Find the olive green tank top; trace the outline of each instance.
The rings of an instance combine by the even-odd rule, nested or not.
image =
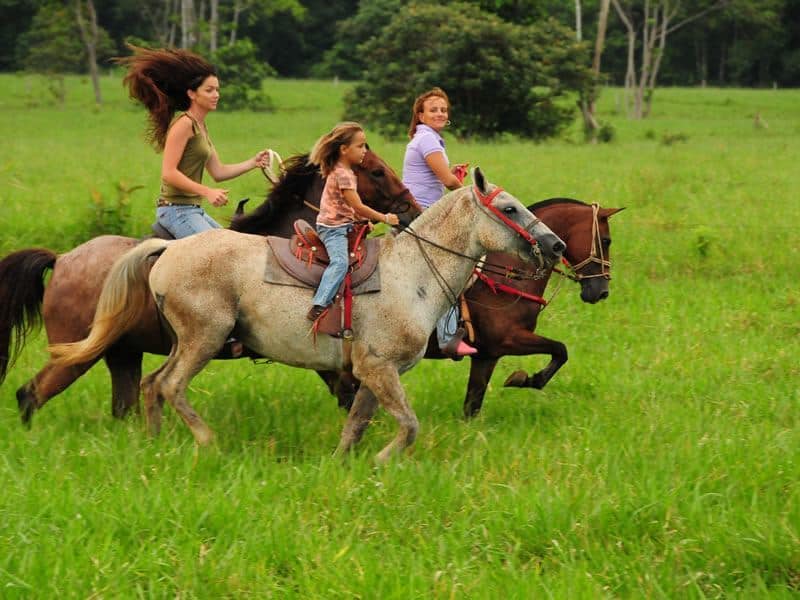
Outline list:
[[[189,115],[184,112],[172,119],[170,127],[185,114],[191,119],[192,123],[193,136],[188,140],[178,165],[178,170],[192,180],[198,183],[202,183],[202,177],[205,165],[213,152],[213,145],[210,139],[204,133],[196,121]],[[179,189],[162,180],[159,200],[159,204],[200,205],[204,197]]]

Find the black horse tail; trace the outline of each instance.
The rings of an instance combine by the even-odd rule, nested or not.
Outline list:
[[[117,259],[107,277],[102,289],[88,337],[78,342],[53,344],[48,347],[52,362],[59,365],[67,366],[89,362],[96,358],[141,320],[142,315],[147,308],[150,295],[148,280],[149,271],[152,264],[151,257],[160,255],[171,242],[155,238],[145,240]]]
[[[8,370],[13,364],[23,347],[27,336],[40,327],[42,322],[41,309],[45,286],[44,281],[45,272],[55,266],[57,255],[52,251],[41,248],[32,248],[15,252],[0,260],[0,385],[4,380]]]

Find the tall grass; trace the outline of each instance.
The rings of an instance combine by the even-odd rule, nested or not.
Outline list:
[[[0,587],[2,597],[336,597],[401,598],[794,597],[800,590],[800,437],[798,256],[800,92],[779,91],[659,89],[652,119],[633,123],[617,112],[617,90],[606,90],[599,111],[618,133],[612,145],[582,146],[577,126],[563,139],[540,145],[511,140],[499,145],[448,139],[451,160],[470,162],[526,202],[561,195],[628,209],[612,219],[613,277],[610,299],[593,307],[581,304],[576,289],[566,285],[540,320],[539,332],[567,343],[571,360],[544,391],[501,388],[511,369],[538,370],[545,358],[506,357],[500,364],[479,419],[466,423],[459,417],[469,364],[424,362],[402,378],[422,426],[416,445],[405,458],[375,470],[370,459],[396,431],[393,420],[381,412],[354,456],[343,464],[331,459],[344,418],[314,374],[277,365],[213,363],[191,384],[190,399],[218,435],[215,448],[196,450],[188,431],[169,408],[161,437],[148,439],[138,417],[121,422],[111,419],[108,375],[99,366],[38,413],[30,430],[20,427],[13,393],[45,362],[44,335],[32,341],[3,386],[0,408]],[[143,114],[124,98],[116,75],[103,80],[106,105],[94,109],[89,82],[70,78],[66,106],[52,106],[39,80],[1,75],[0,122],[6,138],[0,149],[0,244],[2,253],[39,244],[63,251],[78,243],[96,189],[112,195],[118,182],[145,187],[131,196],[131,235],[145,234],[153,217],[160,158],[142,142]],[[240,160],[267,145],[286,155],[306,149],[341,117],[343,83],[269,80],[266,85],[278,108],[274,114],[216,113],[208,120],[222,160]],[[252,173],[231,183],[231,198],[265,195],[261,174]],[[399,168],[404,144],[369,135],[372,148]],[[163,359],[148,356],[144,371],[155,369]],[[231,207],[211,211],[223,222]],[[753,126],[757,111],[769,128]]]

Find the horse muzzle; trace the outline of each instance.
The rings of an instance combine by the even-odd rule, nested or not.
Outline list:
[[[549,263],[553,264],[560,260],[566,248],[566,243],[552,232],[537,237],[537,244],[542,257]],[[531,246],[531,252],[536,254],[536,246]]]
[[[609,295],[609,280],[603,277],[595,277],[597,278],[583,279],[581,282],[581,292],[580,297],[583,302],[591,304],[595,304],[602,300],[605,300]]]

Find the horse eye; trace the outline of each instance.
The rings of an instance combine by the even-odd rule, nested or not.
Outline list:
[[[380,178],[384,177],[385,173],[382,169],[376,169],[371,172],[372,176],[376,178]]]
[[[611,243],[611,239],[609,238],[602,238],[602,245],[606,248],[610,247]]]
[[[503,211],[504,213],[509,214],[516,214],[517,210],[516,207],[512,206],[509,206],[503,209]]]

